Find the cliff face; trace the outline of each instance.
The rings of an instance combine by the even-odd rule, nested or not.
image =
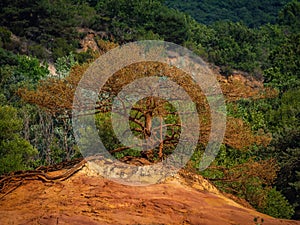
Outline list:
[[[271,217],[242,206],[224,196],[212,185],[200,176],[182,170],[176,175],[159,184],[147,186],[128,186],[113,182],[97,175],[84,164],[79,171],[67,179],[48,182],[37,180],[23,180],[22,185],[0,199],[0,224],[70,224],[74,225],[93,224],[217,224],[232,224],[255,225],[254,218],[264,218],[264,224],[300,224],[300,222],[275,219]],[[56,176],[66,171],[62,170],[48,173],[49,176],[54,175]]]

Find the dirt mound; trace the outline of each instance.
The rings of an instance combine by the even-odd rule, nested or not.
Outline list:
[[[18,187],[0,199],[0,224],[70,224],[74,225],[93,224],[217,224],[255,224],[254,218],[264,218],[264,224],[300,224],[298,221],[279,220],[244,207],[225,197],[211,184],[200,176],[183,171],[159,184],[147,186],[128,186],[110,181],[94,173],[83,163],[80,168],[76,166],[75,174],[63,169],[58,171],[50,172],[41,180],[33,180],[27,179]],[[66,179],[49,179],[53,177],[62,178],[61,174],[73,174]],[[45,177],[49,178],[48,182]]]

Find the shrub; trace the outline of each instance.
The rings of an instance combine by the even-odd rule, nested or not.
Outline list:
[[[277,191],[276,188],[271,188],[273,189],[270,189],[267,195],[266,202],[264,208],[259,210],[262,212],[277,218],[284,218],[289,219],[293,216],[294,212],[294,210],[293,206],[291,206],[287,200],[281,193],[282,192]]]
[[[22,128],[23,121],[18,117],[16,109],[10,106],[1,106],[0,109],[0,174],[7,173],[11,171],[18,170],[30,169],[31,164],[33,160],[33,156],[37,154],[37,150],[33,148],[29,142],[21,137],[19,133]]]

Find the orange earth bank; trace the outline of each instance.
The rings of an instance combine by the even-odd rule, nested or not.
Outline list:
[[[300,221],[296,221],[276,219],[242,206],[221,194],[214,186],[200,176],[183,171],[161,183],[148,186],[129,186],[120,184],[101,177],[92,172],[87,166],[83,166],[77,173],[65,180],[54,182],[45,182],[38,180],[24,181],[22,185],[0,199],[0,224],[27,224],[43,224],[47,225],[62,224],[78,225],[115,224],[208,224],[216,225],[225,224],[255,225],[254,218],[264,218],[263,225],[293,225],[300,224]],[[56,175],[62,171],[55,171]]]

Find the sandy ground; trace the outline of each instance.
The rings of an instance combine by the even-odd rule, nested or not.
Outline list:
[[[93,176],[85,166],[76,174],[64,181],[49,183],[45,183],[41,181],[28,181],[24,184],[0,200],[0,224],[6,225],[11,224],[43,224],[47,225],[62,224],[80,225],[113,224],[204,224],[220,225],[225,224],[255,225],[254,218],[259,217],[264,219],[263,225],[276,225],[280,224],[285,225],[300,224],[300,221],[279,220],[244,207],[229,199],[224,196],[211,184],[199,176],[190,180],[186,177],[179,175],[169,179],[162,183],[149,186],[128,186],[113,182],[98,176]]]

